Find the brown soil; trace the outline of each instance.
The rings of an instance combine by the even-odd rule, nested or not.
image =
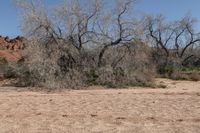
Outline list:
[[[28,91],[27,88],[1,87],[0,90],[0,133],[64,133],[68,132],[73,133],[138,133],[196,133],[200,132],[200,82],[180,81],[173,81],[159,78],[158,83],[167,85],[167,88],[163,89],[134,88],[126,89],[105,89],[101,87],[90,87],[89,90],[79,90],[56,92],[38,92]]]

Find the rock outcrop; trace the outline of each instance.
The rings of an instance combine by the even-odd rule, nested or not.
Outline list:
[[[9,62],[12,61],[12,62],[16,62],[20,60],[21,58],[21,49],[22,51],[25,47],[25,45],[26,39],[23,37],[21,37],[19,36],[13,39],[9,39],[9,37],[6,37],[0,36],[0,58],[4,58],[5,59]]]
[[[11,50],[15,51],[22,50],[25,48],[25,40],[27,40],[23,37],[21,37],[19,36],[13,39],[9,39],[9,37],[4,37],[0,36],[0,50]]]

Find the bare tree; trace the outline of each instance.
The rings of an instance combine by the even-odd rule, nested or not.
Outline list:
[[[149,33],[148,36],[149,36],[151,40],[152,39],[154,43],[153,42],[153,47],[157,49],[159,51],[161,50],[164,51],[164,55],[167,57],[169,57],[169,49],[168,51],[170,40],[172,39],[173,33],[171,30],[172,27],[164,22],[164,17],[162,16],[157,16],[156,18],[149,16],[151,17],[147,17],[147,29]],[[163,52],[160,52],[157,54],[163,54]]]
[[[103,47],[100,51],[98,58],[98,66],[99,68],[102,64],[103,57],[106,50],[110,47],[116,46],[118,45],[122,45],[130,42],[133,41],[134,37],[133,39],[134,26],[135,27],[133,20],[131,20],[132,16],[129,16],[131,18],[126,19],[124,19],[128,17],[128,11],[129,11],[131,6],[137,0],[128,0],[124,1],[118,1],[118,2],[113,13],[108,16],[103,16],[103,23],[107,23],[103,25],[101,20],[99,24],[98,22],[98,28],[99,34],[104,40],[108,40],[107,41],[102,43]],[[108,21],[104,20],[106,19],[110,19]],[[104,27],[104,25],[108,26],[109,27]]]
[[[107,72],[103,70],[108,66],[111,79],[105,83],[109,83],[113,81],[113,85],[118,81],[119,76],[122,76],[121,81],[123,83],[127,83],[131,80],[128,75],[133,71],[134,59],[140,62],[134,57],[136,52],[135,51],[134,42],[139,44],[138,38],[135,38],[135,29],[140,30],[137,27],[132,8],[136,1],[137,0],[118,0],[115,6],[111,7],[107,7],[105,0],[88,0],[84,1],[78,0],[68,0],[62,5],[52,8],[45,8],[43,5],[43,1],[39,0],[16,0],[22,15],[22,28],[26,36],[30,40],[29,48],[27,48],[27,53],[25,54],[29,70],[33,73],[37,73],[33,77],[39,81],[46,84],[53,83],[57,84],[63,81],[63,84],[71,85],[70,82],[78,84],[86,84],[90,76],[99,77],[104,77]],[[100,71],[99,76],[95,76],[94,71]],[[117,69],[118,66],[122,67],[128,70]],[[134,78],[134,82],[139,81]],[[103,80],[105,78],[98,78]],[[144,71],[141,68],[140,71]],[[131,75],[135,77],[135,74]],[[91,69],[92,75],[90,72]],[[144,56],[145,60],[146,56]]]
[[[163,16],[158,16],[156,17],[147,17],[146,21],[147,23],[148,36],[152,41],[153,39],[154,48],[156,48],[156,53],[155,51],[156,56],[160,56],[165,57],[165,64],[166,66],[169,62],[171,57],[171,61],[173,60],[177,60],[181,64],[179,65],[183,64],[184,60],[186,60],[195,55],[187,55],[186,53],[190,48],[195,47],[199,44],[200,38],[199,33],[196,33],[194,29],[194,22],[196,22],[192,18],[187,16],[182,19],[178,21],[172,22],[166,22]],[[158,60],[163,60],[159,58]]]
[[[176,51],[177,56],[182,60],[181,62],[182,64],[187,60],[194,56],[195,56],[193,52],[191,50],[189,55],[187,51],[192,49],[196,49],[199,44],[200,40],[200,33],[196,33],[194,26],[195,20],[190,17],[186,16],[181,20],[179,21],[177,27],[175,27],[175,36],[174,43]]]
[[[61,22],[65,27],[64,33],[62,32],[64,34],[68,37],[69,40],[76,49],[80,52],[84,47],[83,45],[87,45],[88,43],[96,41],[93,39],[96,35],[96,31],[94,30],[95,22],[96,24],[96,19],[98,16],[99,11],[100,13],[101,7],[101,2],[97,0],[88,0],[87,3],[87,7],[83,6],[79,0],[71,0],[65,2],[64,6],[58,8],[56,16],[57,15],[61,18]],[[61,27],[60,30],[61,32]]]

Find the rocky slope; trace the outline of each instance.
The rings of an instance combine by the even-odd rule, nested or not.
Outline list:
[[[20,51],[24,49],[25,47],[25,43],[26,39],[23,37],[21,37],[19,36],[13,39],[9,39],[9,37],[6,37],[0,36],[0,58],[2,59],[6,59],[8,61],[13,61],[15,62],[21,59]]]

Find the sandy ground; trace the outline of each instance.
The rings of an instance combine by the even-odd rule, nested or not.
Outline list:
[[[128,89],[104,89],[100,87],[91,87],[90,90],[82,90],[58,92],[51,93],[45,92],[34,92],[28,91],[24,88],[0,87],[0,133],[80,133],[200,133],[200,82],[180,81],[174,81],[163,79],[159,79],[157,82],[167,85],[167,88],[163,89],[132,88]]]

